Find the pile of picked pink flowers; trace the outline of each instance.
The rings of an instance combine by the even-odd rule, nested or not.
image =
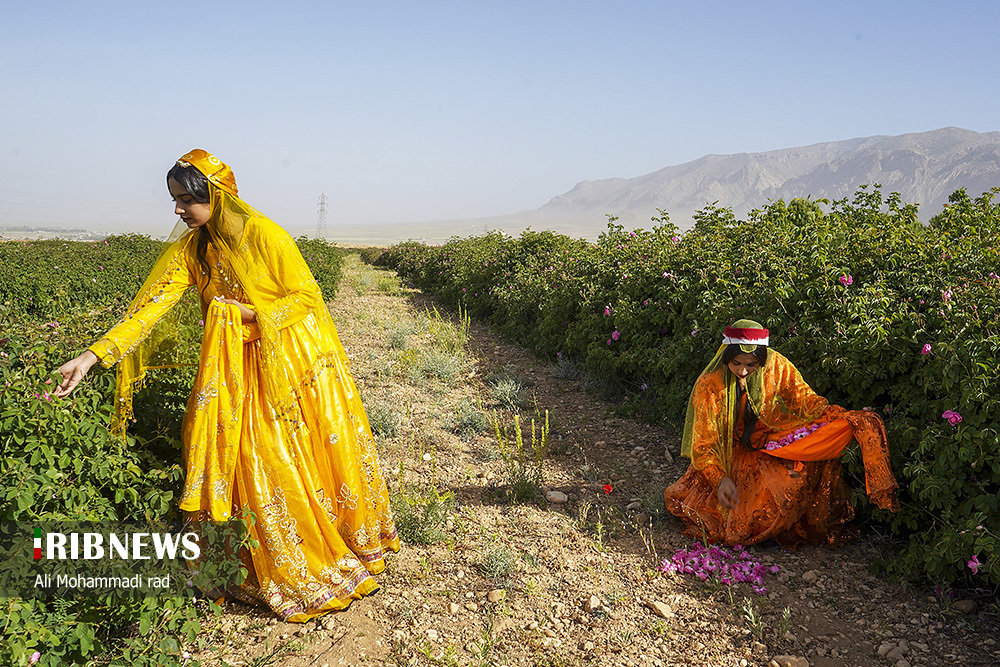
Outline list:
[[[772,451],[781,448],[814,432],[828,423],[823,421],[822,423],[812,424],[795,430],[776,441],[769,441],[765,446],[765,450]]]
[[[692,574],[705,582],[710,578],[721,584],[729,586],[738,583],[749,583],[756,594],[765,595],[768,590],[764,587],[763,576],[767,573],[778,573],[779,567],[775,565],[769,567],[760,563],[756,558],[741,545],[735,545],[731,550],[716,544],[708,547],[696,542],[690,549],[678,549],[671,559],[664,559],[659,570],[666,573]]]

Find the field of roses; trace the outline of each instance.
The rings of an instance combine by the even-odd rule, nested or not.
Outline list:
[[[757,319],[770,329],[773,346],[794,361],[816,392],[847,408],[873,407],[884,417],[890,438],[893,468],[900,485],[901,512],[894,514],[869,506],[865,500],[862,461],[855,447],[844,458],[864,523],[897,541],[884,563],[890,571],[944,586],[996,590],[1000,583],[1000,278],[1000,206],[993,201],[998,189],[974,199],[961,189],[927,226],[918,222],[916,208],[875,187],[860,189],[849,201],[777,201],[739,221],[729,209],[710,206],[697,213],[693,228],[681,234],[662,211],[650,230],[627,230],[612,220],[596,243],[549,232],[527,231],[515,238],[496,232],[432,246],[406,241],[375,258],[451,306],[461,306],[554,363],[575,365],[585,371],[585,381],[625,410],[681,427],[691,385],[720,344],[722,328],[739,318]]]
[[[29,526],[43,520],[96,521],[178,520],[177,498],[182,482],[180,428],[194,369],[157,370],[135,400],[136,423],[130,427],[127,444],[108,433],[114,394],[114,372],[96,366],[70,397],[57,400],[51,391],[60,381],[54,370],[95,341],[119,320],[152,266],[163,244],[143,236],[125,235],[96,242],[46,241],[0,243],[0,521]],[[182,642],[196,641],[201,619],[209,608],[185,598],[69,598],[47,601],[0,597],[0,664],[66,666],[91,662],[142,666],[196,664],[182,655]],[[339,250],[324,242],[299,238],[298,244],[328,299],[336,293],[342,258]],[[193,290],[181,302],[182,337],[200,341],[200,310]]]

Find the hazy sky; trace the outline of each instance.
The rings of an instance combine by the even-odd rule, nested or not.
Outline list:
[[[318,195],[329,196],[328,231],[385,221],[417,221],[497,215],[537,208],[582,180],[637,176],[708,154],[762,151],[862,136],[926,131],[951,125],[978,131],[1000,130],[1000,97],[996,48],[1000,2],[714,2],[622,1],[304,2],[11,1],[0,4],[0,225],[26,224],[165,234],[175,221],[163,177],[174,160],[192,147],[203,147],[233,165],[243,198],[292,231],[315,228]]]

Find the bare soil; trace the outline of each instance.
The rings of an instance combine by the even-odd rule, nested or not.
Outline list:
[[[665,575],[655,569],[662,559],[690,545],[675,519],[663,513],[662,491],[685,470],[674,431],[614,415],[613,406],[586,392],[581,379],[560,379],[565,373],[474,322],[455,374],[432,377],[413,371],[414,359],[442,342],[432,298],[400,285],[394,275],[350,261],[332,310],[370,414],[374,404],[400,421],[395,436],[379,436],[383,470],[395,494],[433,486],[442,494],[454,493],[439,542],[428,545],[405,544],[378,579],[382,590],[343,611],[302,625],[279,622],[269,610],[228,602],[222,615],[206,622],[195,657],[210,665],[277,665],[288,667],[351,665],[756,665],[783,664],[834,667],[973,665],[1000,665],[997,603],[965,593],[951,598],[873,574],[873,564],[892,547],[866,527],[859,542],[839,550],[755,551],[758,559],[781,570],[765,579],[769,594],[757,597],[746,585],[720,586],[682,575]],[[503,492],[508,465],[498,453],[492,425],[474,436],[456,434],[455,421],[464,401],[510,425],[513,413],[500,407],[491,388],[500,373],[524,387],[521,415],[526,434],[532,418],[550,417],[549,454],[543,463],[544,485],[528,503],[510,503]],[[565,492],[566,503],[547,502],[547,491]],[[459,320],[444,314],[454,328]]]

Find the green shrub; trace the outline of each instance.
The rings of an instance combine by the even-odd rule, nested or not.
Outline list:
[[[177,437],[165,442],[161,433],[134,426],[124,443],[107,431],[113,405],[114,373],[95,368],[68,399],[57,399],[51,394],[59,379],[51,373],[114,322],[109,312],[63,316],[58,325],[40,324],[6,307],[0,314],[0,442],[0,520],[28,524],[44,520],[109,521],[144,519],[169,521],[180,519],[176,501],[183,478]],[[162,597],[135,600],[104,596],[49,600],[5,599],[4,608],[6,642],[0,643],[0,664],[27,664],[28,655],[38,650],[41,665],[81,665],[94,660],[124,659],[135,665],[181,665],[181,642],[195,638],[201,613],[189,599]],[[146,392],[135,399],[137,415],[155,401],[161,414],[182,412],[188,394],[173,392],[165,375],[151,377]],[[145,635],[134,634],[134,627],[149,628]]]
[[[519,559],[517,553],[507,545],[501,544],[487,549],[482,553],[482,558],[477,566],[481,574],[495,585],[504,586],[508,584],[511,578],[519,570]]]
[[[383,402],[377,401],[366,407],[367,416],[373,433],[386,438],[391,438],[398,434],[401,424],[401,418],[399,413],[390,406]]]
[[[455,355],[438,349],[431,348],[420,352],[414,367],[415,379],[426,377],[433,378],[447,382],[452,382],[461,370],[463,363],[461,359]]]
[[[330,301],[336,296],[343,273],[343,265],[344,253],[336,245],[321,239],[310,239],[303,236],[296,239],[296,243],[301,253],[318,284],[325,300]]]
[[[542,464],[548,452],[548,442],[549,430],[548,413],[546,410],[544,423],[536,431],[536,423],[533,418],[530,425],[530,441],[525,444],[519,414],[513,416],[513,424],[509,426],[501,423],[500,416],[494,413],[494,431],[499,452],[503,465],[504,491],[508,500],[515,503],[525,502],[533,499],[539,494],[543,481]]]
[[[478,408],[468,401],[464,401],[459,404],[453,417],[449,423],[448,428],[463,438],[469,439],[487,430],[489,426],[485,416]]]
[[[515,378],[509,377],[499,377],[488,384],[491,397],[495,400],[500,407],[507,410],[513,411],[525,406],[527,401],[526,393],[520,381]]]
[[[444,527],[448,514],[454,506],[454,495],[450,490],[441,495],[434,486],[405,486],[391,494],[391,505],[393,509],[396,528],[402,540],[412,544],[426,545],[442,541],[446,538]]]

